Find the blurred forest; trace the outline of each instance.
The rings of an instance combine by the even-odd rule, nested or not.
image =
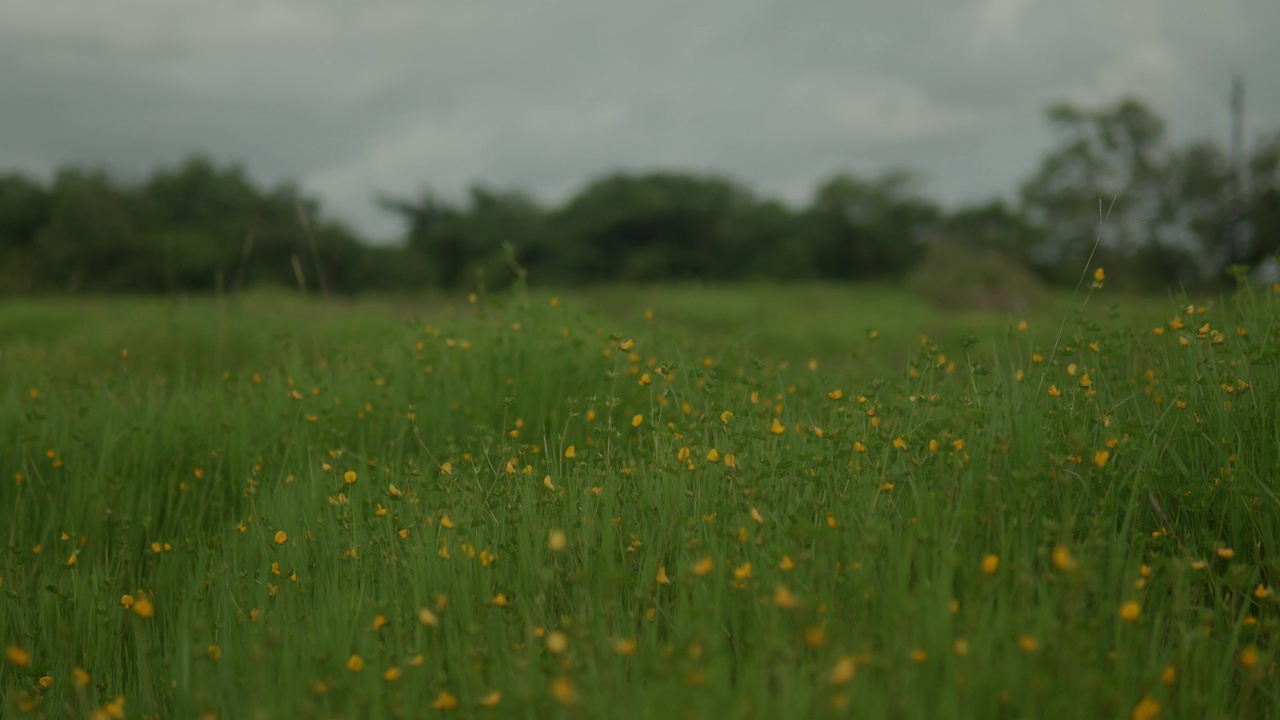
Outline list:
[[[1136,289],[1221,285],[1233,267],[1274,264],[1280,240],[1280,129],[1260,138],[1237,164],[1217,142],[1169,143],[1164,121],[1138,99],[1128,98],[1100,108],[1055,105],[1045,114],[1056,143],[1024,181],[1015,204],[999,200],[948,210],[924,195],[916,178],[900,171],[871,179],[839,174],[820,183],[805,206],[797,208],[756,194],[728,177],[678,172],[618,173],[595,179],[559,207],[545,207],[524,192],[475,186],[460,204],[426,191],[414,197],[380,197],[381,207],[403,219],[405,244],[391,247],[369,244],[292,184],[257,188],[241,166],[222,166],[197,156],[138,183],[123,182],[101,169],[63,168],[47,185],[16,173],[0,174],[0,294],[231,292],[250,286],[275,285],[328,293],[501,288],[526,271],[529,283],[563,286],[611,282],[770,280],[898,280],[974,264],[966,282],[997,288],[1016,273],[1053,286],[1077,283],[1100,233],[1103,240],[1093,259],[1113,279]]]

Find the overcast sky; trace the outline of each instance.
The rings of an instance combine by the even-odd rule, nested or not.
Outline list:
[[[1167,119],[1172,138],[1228,138],[1230,77],[1240,71],[1246,80],[1247,136],[1280,128],[1280,0],[362,0],[3,0],[0,4],[0,171],[18,169],[47,178],[59,164],[103,164],[132,179],[200,150],[220,162],[239,161],[263,184],[291,178],[324,200],[328,212],[379,238],[395,237],[399,224],[371,202],[375,191],[411,195],[426,185],[455,198],[472,182],[523,189],[546,201],[559,201],[604,171],[661,167],[723,172],[768,195],[803,202],[820,179],[839,169],[868,174],[900,165],[925,174],[928,192],[949,204],[1013,192],[1049,144],[1042,109],[1053,100],[1101,103],[1133,91]]]

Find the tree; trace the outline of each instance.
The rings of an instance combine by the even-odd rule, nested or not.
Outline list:
[[[35,246],[38,231],[48,220],[52,207],[52,195],[37,183],[19,174],[0,175],[0,288],[9,293],[29,292],[38,289],[45,280]]]
[[[945,218],[941,224],[940,234],[948,240],[965,247],[995,250],[1013,261],[1030,266],[1033,251],[1041,242],[1041,229],[1032,224],[1018,208],[1010,207],[1004,200],[994,200],[988,202],[960,207]]]
[[[1130,255],[1139,247],[1157,247],[1172,240],[1165,173],[1168,165],[1164,121],[1136,98],[1125,98],[1116,103],[1089,111],[1069,104],[1052,105],[1046,116],[1057,141],[1054,149],[1042,161],[1039,169],[1022,187],[1022,204],[1030,220],[1045,230],[1040,245],[1033,253],[1037,264],[1064,279],[1079,275],[1093,250],[1100,226],[1106,249]]]
[[[146,292],[164,289],[161,275],[154,266],[155,248],[148,245],[139,228],[147,215],[145,201],[135,192],[116,187],[106,173],[100,170],[63,170],[58,172],[52,187],[53,200],[48,221],[37,234],[35,247],[49,278],[73,292],[78,290],[111,291],[129,290]]]
[[[869,181],[842,174],[832,177],[819,187],[806,215],[813,232],[814,256],[823,275],[835,279],[868,279],[903,276],[922,256],[926,234],[940,221],[941,212],[935,204],[919,196],[917,190],[918,180],[907,172],[895,171]]]
[[[1254,266],[1269,257],[1279,260],[1280,246],[1280,130],[1261,140],[1250,157],[1248,165],[1248,192],[1245,207],[1245,218],[1248,226],[1239,261]]]
[[[668,279],[731,277],[727,267],[737,261],[723,243],[722,225],[730,215],[752,205],[750,192],[723,177],[659,172],[641,175],[615,174],[591,183],[554,216],[552,221],[559,241],[553,254],[572,278],[596,282],[606,280],[650,281]]]

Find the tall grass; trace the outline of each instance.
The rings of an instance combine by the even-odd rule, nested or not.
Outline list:
[[[57,717],[599,717],[1266,717],[1276,715],[1277,579],[1280,575],[1280,380],[1277,293],[1247,290],[1210,306],[1170,301],[1158,326],[1098,314],[1071,316],[1067,325],[1010,319],[998,335],[937,343],[894,327],[850,336],[839,358],[809,361],[804,343],[754,357],[751,342],[723,343],[632,308],[626,321],[590,313],[571,302],[520,293],[413,322],[371,311],[219,303],[114,305],[87,323],[44,332],[29,306],[0,311],[0,326],[22,328],[0,350],[0,539],[1,715]]]

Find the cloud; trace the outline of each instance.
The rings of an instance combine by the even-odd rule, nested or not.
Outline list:
[[[801,201],[825,174],[842,169],[871,173],[897,166],[915,167],[931,178],[930,191],[951,203],[1009,192],[1031,169],[1048,141],[1041,118],[1044,105],[1060,99],[1096,104],[1134,91],[1167,118],[1175,139],[1207,135],[1226,138],[1229,76],[1244,72],[1250,129],[1280,128],[1280,87],[1267,81],[1280,56],[1273,39],[1280,30],[1280,5],[1262,0],[1226,0],[1209,11],[1193,0],[958,0],[954,2],[795,0],[438,0],[434,1],[238,0],[210,4],[191,0],[12,0],[0,6],[0,165],[45,174],[64,163],[104,164],[136,176],[200,150],[222,161],[240,161],[264,184],[292,178],[323,197],[331,212],[382,238],[394,235],[398,226],[371,201],[376,191],[410,195],[425,186],[458,197],[471,182],[523,187],[548,200],[559,200],[592,177],[611,170],[679,167],[728,173],[762,191]]]

